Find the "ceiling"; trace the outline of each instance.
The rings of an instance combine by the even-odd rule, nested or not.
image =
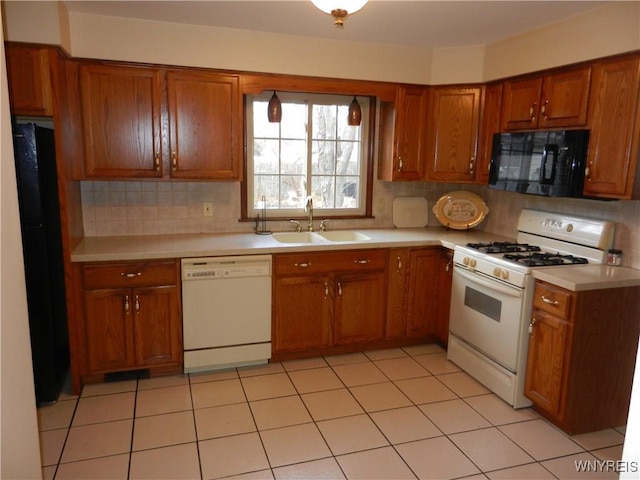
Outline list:
[[[484,45],[597,9],[613,1],[576,0],[564,1],[546,0],[527,1],[513,0],[492,1],[478,0],[430,0],[424,1],[372,0],[360,11],[347,18],[343,29],[334,28],[331,16],[320,11],[308,0],[273,1],[269,0],[199,1],[182,0],[178,1],[151,0],[133,1],[97,1],[72,0],[63,2],[69,11],[93,14],[249,30],[347,41],[432,48],[479,45]]]

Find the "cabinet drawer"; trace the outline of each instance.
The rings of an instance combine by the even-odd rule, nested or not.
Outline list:
[[[139,287],[159,285],[171,285],[177,283],[177,267],[174,261],[143,263],[138,262],[111,264],[83,265],[83,284],[85,289],[117,288],[128,287]]]
[[[347,271],[351,272],[379,270],[386,268],[386,249],[368,249],[364,250],[348,250],[336,252],[317,252],[286,254],[274,255],[274,275],[292,275],[316,273],[331,273]]]
[[[569,310],[571,303],[571,294],[568,292],[550,285],[537,282],[536,285],[534,295],[534,307],[557,316],[564,319],[567,319],[569,315]]]

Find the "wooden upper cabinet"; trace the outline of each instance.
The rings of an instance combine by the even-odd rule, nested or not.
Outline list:
[[[11,113],[15,115],[38,116],[53,116],[53,105],[50,66],[50,56],[56,54],[52,48],[25,47],[8,45],[5,50]]]
[[[168,71],[167,76],[168,104],[170,136],[170,151],[171,177],[178,178],[232,180],[241,180],[242,134],[242,100],[239,89],[239,76],[186,71]]]
[[[590,134],[586,177],[584,187],[584,194],[590,196],[625,199],[634,198],[634,185],[637,175],[638,146],[640,134],[640,56],[635,56],[597,63],[593,68],[593,81],[589,109],[589,122]]]
[[[509,80],[504,83],[502,106],[502,130],[528,130],[535,129],[585,126],[587,122],[587,112],[590,82],[591,78],[591,66],[567,69],[541,77],[536,77],[517,80]]]
[[[426,134],[426,179],[434,181],[463,182],[474,182],[476,177],[476,156],[480,115],[481,87],[464,88],[456,87],[433,87],[430,92]]]
[[[501,83],[486,85],[481,111],[482,110],[476,165],[476,179],[477,183],[484,184],[488,183],[490,164],[492,155],[493,135],[500,132],[500,119],[503,84]]]
[[[119,178],[162,177],[161,132],[161,78],[159,69],[124,66],[111,66],[87,64],[80,67],[80,81],[85,150],[85,176],[89,178]]]
[[[424,151],[424,143],[426,111],[429,90],[425,87],[414,87],[398,86],[395,103],[382,103],[381,114],[380,139],[381,156],[379,164],[378,179],[391,181],[400,180],[424,180],[425,166]]]

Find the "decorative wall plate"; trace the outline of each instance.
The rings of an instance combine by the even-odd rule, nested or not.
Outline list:
[[[441,197],[437,202],[432,209],[437,219],[440,223],[448,228],[459,230],[464,230],[472,228],[480,224],[489,212],[489,208],[480,197],[473,193],[465,191],[455,191]]]

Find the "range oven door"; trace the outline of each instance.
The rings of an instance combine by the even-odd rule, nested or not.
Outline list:
[[[523,289],[508,285],[476,272],[467,270],[456,265],[453,272],[450,317],[450,333],[456,336],[513,373],[517,372],[518,358],[524,299]]]

